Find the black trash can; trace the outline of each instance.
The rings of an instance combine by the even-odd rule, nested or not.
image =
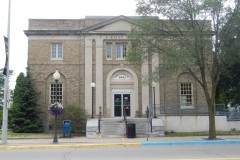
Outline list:
[[[71,138],[71,120],[64,120],[63,123],[63,136],[64,138],[66,134],[70,136]]]
[[[130,138],[136,138],[136,124],[132,123],[128,123],[127,126],[127,137]]]

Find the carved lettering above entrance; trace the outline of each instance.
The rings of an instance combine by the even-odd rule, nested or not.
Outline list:
[[[122,75],[118,75],[113,78],[116,80],[125,79],[129,79],[131,78],[127,75],[121,74]]]
[[[115,73],[114,73],[112,77],[112,81],[119,82],[129,82],[133,81],[133,77],[132,76],[129,72],[123,71],[119,71]]]

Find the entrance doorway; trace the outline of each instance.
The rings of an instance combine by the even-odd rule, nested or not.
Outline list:
[[[130,91],[125,91],[119,92],[121,91],[115,92],[113,92],[113,117],[122,117],[124,116],[124,112],[125,112],[127,117],[130,117],[131,115],[131,91],[129,90]]]

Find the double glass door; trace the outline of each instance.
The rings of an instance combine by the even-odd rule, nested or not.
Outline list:
[[[130,114],[131,110],[131,97],[130,93],[113,93],[113,103],[114,117],[123,117],[125,113],[127,117],[129,117],[131,113]]]

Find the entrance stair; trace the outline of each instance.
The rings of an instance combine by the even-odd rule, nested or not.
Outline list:
[[[102,118],[100,121],[100,129],[99,126],[99,120],[97,119],[88,119],[87,124],[86,131],[86,135],[88,138],[103,137],[126,137],[126,132],[127,126],[126,128],[126,123],[135,123],[136,137],[160,136],[164,136],[164,127],[161,118],[156,118],[152,119],[152,127],[150,122],[149,124],[149,119],[145,118],[127,118],[125,122],[123,118]]]

